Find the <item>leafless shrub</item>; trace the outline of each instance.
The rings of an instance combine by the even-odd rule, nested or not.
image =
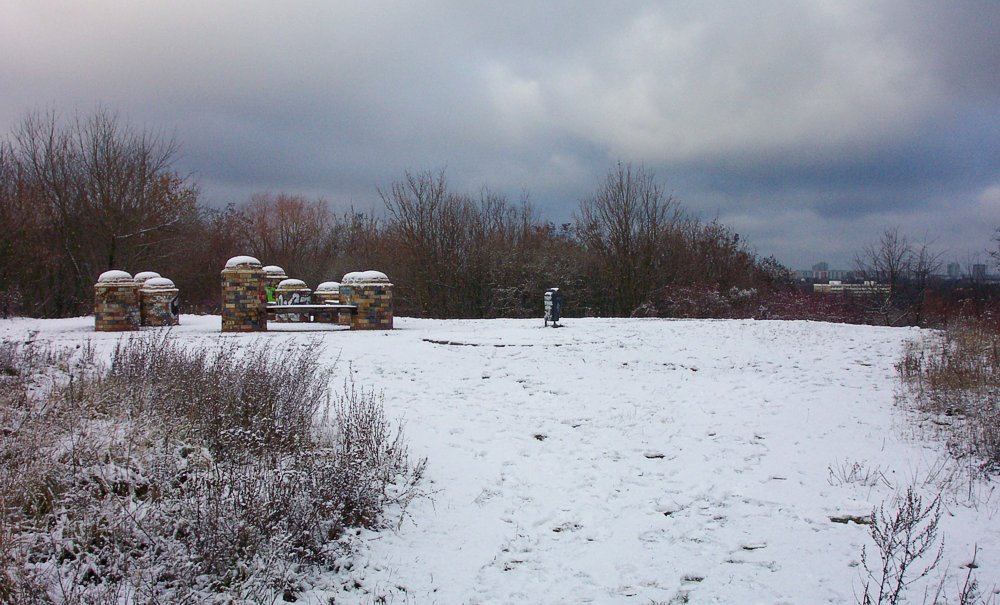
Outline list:
[[[658,289],[648,301],[633,311],[632,317],[656,317],[717,319],[730,315],[731,307],[729,301],[712,286],[698,285],[689,286],[685,285],[673,285]]]
[[[751,314],[745,316],[757,319],[786,320],[804,320],[859,324],[870,323],[870,318],[864,309],[863,301],[853,295],[830,295],[805,292],[791,288],[775,288],[761,293],[756,301],[756,307]]]
[[[311,440],[317,414],[328,402],[327,387],[329,372],[321,369],[315,361],[318,352],[315,344],[300,346],[289,343],[284,350],[268,350],[262,344],[245,351],[232,344],[206,349],[186,349],[167,336],[159,337],[130,338],[119,344],[113,355],[110,370],[101,385],[105,403],[119,402],[127,406],[139,406],[137,412],[149,411],[160,417],[179,421],[199,440],[217,457],[239,456],[241,450],[267,449],[287,452]]]
[[[272,350],[221,345],[212,349],[184,348],[167,336],[127,339],[117,348],[107,371],[76,369],[66,385],[42,391],[5,389],[0,399],[4,430],[0,437],[2,525],[0,535],[0,596],[17,595],[16,602],[201,602],[215,594],[235,601],[264,602],[297,592],[310,569],[335,567],[345,550],[337,538],[350,526],[380,527],[387,507],[403,507],[414,497],[424,464],[410,465],[401,436],[384,417],[379,396],[350,388],[335,401],[332,427],[324,424],[329,372],[316,365],[316,346],[279,345]],[[3,375],[30,383],[22,369],[34,352],[0,346],[0,366],[15,369]]]
[[[944,538],[937,538],[941,513],[941,494],[926,502],[911,486],[889,511],[882,504],[871,513],[870,536],[876,547],[877,561],[869,557],[866,546],[862,547],[861,562],[867,576],[863,594],[858,601],[863,605],[892,605],[906,601],[906,590],[918,581],[931,575],[939,566],[944,556]],[[974,573],[978,548],[976,548],[962,583],[953,592],[947,589],[949,577],[947,573],[942,574],[939,581],[924,591],[924,603],[941,604],[955,602],[961,605],[987,605],[995,602],[995,598],[984,598]]]
[[[900,602],[907,587],[930,574],[941,561],[944,551],[943,541],[937,538],[938,527],[941,515],[940,496],[935,497],[925,505],[923,498],[910,487],[893,510],[887,511],[882,504],[871,513],[870,536],[876,547],[877,560],[871,562],[866,547],[862,546],[861,561],[868,578],[865,583],[863,595],[859,601],[863,604],[895,605]],[[924,556],[932,553],[929,563],[921,563]],[[915,575],[912,567],[918,565]]]
[[[426,461],[421,459],[412,469],[407,464],[407,451],[400,432],[394,432],[384,413],[381,396],[355,388],[354,384],[346,384],[334,406],[336,433],[335,441],[340,465],[335,471],[345,480],[343,515],[349,525],[372,526],[388,503],[395,503],[405,507],[417,493],[416,487],[422,477]]]
[[[990,602],[995,602],[995,599],[987,600],[981,596],[980,587],[978,581],[973,575],[973,571],[977,568],[976,561],[978,554],[978,545],[974,549],[972,559],[968,564],[966,574],[958,595],[958,601],[959,605],[977,605],[981,603],[986,604]]]
[[[927,589],[922,603],[936,605],[946,605],[953,602],[959,605],[994,605],[997,601],[995,588],[993,594],[983,596],[978,580],[973,572],[978,568],[976,561],[979,551],[978,546],[974,546],[972,560],[967,564],[964,578],[959,578],[958,584],[949,583],[950,578],[947,573],[942,575],[932,593]],[[952,594],[948,589],[949,584],[953,586],[958,593],[954,593],[954,599],[948,598]]]

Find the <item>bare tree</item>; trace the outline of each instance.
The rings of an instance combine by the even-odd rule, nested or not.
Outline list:
[[[907,272],[907,265],[911,252],[910,244],[905,235],[901,234],[898,227],[884,229],[878,241],[867,244],[855,258],[856,270],[867,279],[888,285],[890,289],[889,295],[890,299],[902,285]]]
[[[906,301],[910,308],[913,316],[912,321],[916,325],[922,325],[924,318],[924,307],[931,284],[933,276],[940,271],[942,264],[942,252],[932,249],[930,244],[925,240],[912,248],[909,264],[910,278]]]
[[[915,245],[896,227],[884,229],[877,242],[868,243],[855,258],[856,269],[863,278],[887,286],[888,290],[883,294],[873,289],[871,299],[873,309],[887,326],[905,323],[919,324],[923,318],[923,306],[931,276],[939,270],[941,265],[941,253],[933,250],[926,241]]]
[[[599,185],[593,196],[581,202],[575,218],[577,236],[595,264],[595,277],[610,290],[608,310],[611,314],[627,314],[644,302],[658,285],[659,278],[670,259],[664,253],[667,241],[683,219],[682,212],[672,197],[668,196],[652,171],[619,162]]]
[[[168,276],[178,285],[183,306],[189,312],[219,313],[221,304],[218,271],[230,257],[248,253],[242,228],[242,214],[231,204],[223,208],[201,208],[195,221],[186,222],[175,248],[186,252],[170,260]]]
[[[449,192],[444,170],[437,172],[405,173],[404,179],[393,183],[388,190],[378,190],[388,214],[387,234],[396,244],[392,262],[398,269],[398,291],[401,297],[416,313],[426,316],[459,316],[469,314],[465,309],[462,280],[467,274],[467,268],[471,258],[472,226],[475,220],[475,207],[470,197]]]
[[[176,240],[183,222],[197,219],[197,189],[170,169],[178,145],[152,132],[136,129],[116,114],[100,108],[88,116],[62,121],[54,111],[30,113],[13,131],[7,146],[8,161],[13,167],[3,180],[14,179],[13,189],[20,205],[31,206],[48,240],[35,291],[40,294],[32,300],[35,313],[59,315],[89,310],[93,283],[99,273],[110,268],[149,268],[178,251]]]
[[[383,236],[383,224],[381,220],[370,214],[350,208],[342,214],[333,218],[332,232],[336,251],[336,255],[326,272],[333,280],[351,271],[363,270],[367,268],[389,270],[384,264],[386,242]]]
[[[249,252],[267,264],[275,264],[284,268],[288,274],[314,284],[334,277],[326,273],[338,252],[333,230],[333,216],[326,201],[321,199],[309,200],[301,196],[285,194],[257,193],[239,211],[241,237]]]
[[[4,235],[0,238],[0,318],[22,313],[22,285],[27,276],[22,258],[29,255],[34,242],[42,241],[37,228],[36,213],[31,212],[25,207],[24,196],[19,195],[20,181],[18,167],[14,161],[10,145],[0,141],[0,227]]]
[[[996,245],[996,249],[990,251],[989,253],[996,263],[997,268],[1000,269],[1000,227],[998,227],[995,232],[993,240]]]
[[[505,195],[483,187],[476,196],[450,191],[443,172],[408,173],[387,190],[379,190],[387,211],[386,223],[382,232],[385,266],[392,271],[400,303],[405,312],[434,317],[477,317],[522,316],[536,312],[541,294],[556,278],[558,263],[544,261],[555,256],[546,244],[556,237],[540,226],[526,194],[518,204],[511,204]],[[560,285],[568,285],[572,280],[559,280]]]

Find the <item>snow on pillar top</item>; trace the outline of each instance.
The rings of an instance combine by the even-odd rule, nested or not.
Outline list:
[[[257,259],[251,256],[242,255],[230,258],[224,268],[229,269],[241,267],[248,267],[261,268],[261,262]]]
[[[162,276],[158,273],[153,271],[141,271],[143,272],[136,273],[134,277],[134,281],[139,284],[143,284],[148,280],[152,278],[158,278]]]
[[[273,265],[263,266],[263,270],[267,277],[272,278],[288,278],[283,268],[279,266]]]
[[[285,279],[278,283],[277,287],[280,289],[301,289],[307,287],[304,281],[297,279]]]
[[[174,289],[175,285],[173,281],[167,278],[159,277],[154,277],[146,280],[143,284],[143,289],[148,290],[161,290]]]
[[[98,279],[98,283],[113,283],[129,281],[133,281],[132,275],[127,272],[119,270],[110,270],[101,274]]]
[[[369,270],[368,271],[352,272],[345,275],[341,282],[343,285],[358,286],[392,286],[388,278],[383,272]]]

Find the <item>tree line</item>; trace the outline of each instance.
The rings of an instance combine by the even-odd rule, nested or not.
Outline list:
[[[628,164],[615,165],[591,196],[580,201],[574,221],[557,226],[540,218],[526,196],[514,202],[487,187],[473,194],[452,190],[443,171],[410,172],[377,191],[385,212],[333,211],[325,201],[286,193],[260,193],[221,209],[202,204],[196,183],[176,170],[177,142],[137,127],[110,110],[99,109],[89,115],[63,120],[54,112],[30,113],[0,144],[0,304],[6,313],[49,318],[85,314],[92,310],[94,281],[106,269],[154,270],[176,281],[187,310],[217,311],[220,300],[219,272],[229,256],[251,254],[314,286],[321,281],[336,280],[348,271],[376,268],[393,278],[397,313],[425,317],[521,317],[538,315],[542,291],[556,285],[566,292],[569,313],[626,316],[649,301],[657,291],[674,284],[700,284],[717,291],[755,287],[779,276],[778,264],[760,259],[726,226],[697,219],[666,194],[651,171]]]
[[[229,257],[248,253],[313,286],[357,270],[378,269],[393,280],[395,308],[399,315],[445,318],[526,317],[539,315],[543,290],[559,286],[566,296],[566,315],[708,317],[829,317],[831,309],[809,315],[807,302],[793,295],[791,273],[772,258],[759,257],[729,226],[698,218],[667,193],[651,169],[620,162],[612,167],[589,196],[579,201],[572,220],[558,226],[540,217],[526,195],[515,201],[487,188],[471,193],[453,190],[443,171],[408,172],[376,192],[382,203],[382,212],[334,211],[325,201],[288,193],[259,193],[220,209],[202,203],[196,183],[176,170],[177,142],[136,126],[114,112],[104,108],[65,120],[52,111],[31,113],[0,142],[0,315],[60,317],[91,313],[94,282],[104,270],[157,271],[177,283],[185,312],[218,312],[221,297],[219,272]],[[900,250],[912,265],[915,252],[905,241],[889,239],[862,254],[872,276],[887,274],[896,302],[915,273],[895,263]],[[916,263],[918,278],[925,280],[936,258],[927,255]],[[870,322],[893,315],[884,307],[861,314]]]

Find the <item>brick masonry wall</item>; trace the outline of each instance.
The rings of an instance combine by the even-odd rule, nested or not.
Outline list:
[[[358,306],[358,313],[352,316],[351,328],[361,330],[393,329],[393,311],[391,286],[381,285],[368,285],[358,284],[346,285],[342,284],[340,289],[341,300],[347,304],[354,304]]]
[[[264,331],[267,329],[266,300],[264,273],[261,268],[250,265],[239,265],[235,267],[228,267],[222,271],[222,291],[223,296],[222,317],[222,332],[232,332]]]
[[[138,288],[134,282],[128,281],[99,283],[95,285],[95,330],[102,332],[129,331],[138,330],[140,325],[140,314]]]

